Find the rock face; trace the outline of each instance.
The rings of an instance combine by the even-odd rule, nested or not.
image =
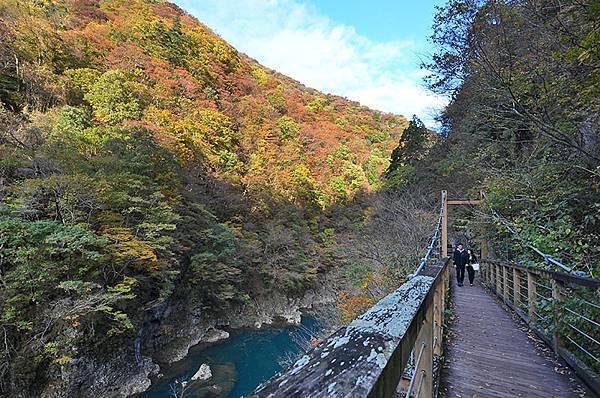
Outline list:
[[[205,381],[212,377],[212,373],[209,365],[207,364],[202,364],[199,368],[197,372],[191,377],[191,380],[196,381],[194,380]]]
[[[335,302],[335,294],[330,290],[323,287],[318,289],[307,291],[303,297],[299,298],[291,298],[278,294],[274,294],[267,297],[258,298],[250,305],[240,308],[235,312],[229,315],[226,320],[227,327],[238,328],[252,327],[258,329],[264,326],[271,326],[278,323],[282,323],[290,325],[296,325],[300,324],[301,320],[302,311],[312,309],[316,306],[320,305],[331,304]]]
[[[161,301],[146,310],[143,328],[137,334],[139,339],[134,350],[125,350],[111,361],[103,362],[82,358],[64,368],[57,382],[47,386],[41,396],[47,398],[97,397],[116,398],[126,398],[147,390],[151,384],[151,377],[157,377],[161,371],[158,363],[172,363],[186,356],[191,347],[200,343],[211,344],[229,338],[229,333],[221,328],[258,328],[280,324],[299,324],[301,320],[301,311],[320,305],[326,305],[335,302],[335,295],[329,289],[323,288],[307,292],[302,298],[290,298],[278,294],[258,298],[250,304],[233,308],[227,315],[220,319],[212,318],[200,308],[189,308],[191,304],[183,301],[176,303]],[[208,364],[203,364],[192,378],[199,380],[209,380],[212,376],[212,372]]]
[[[204,343],[214,343],[223,340],[228,339],[230,335],[227,331],[222,330],[218,329],[213,329],[208,331],[203,339]]]
[[[302,310],[311,309],[315,306],[335,303],[335,295],[331,290],[323,286],[317,289],[309,291],[301,298],[289,298],[279,293],[257,298],[250,304],[232,308],[228,314],[220,319],[211,318],[200,309],[194,308],[173,308],[164,310],[169,315],[161,319],[156,319],[152,323],[157,324],[146,339],[146,346],[151,346],[156,353],[152,356],[160,363],[170,363],[180,360],[186,356],[190,348],[201,343],[213,344],[229,337],[229,333],[219,328],[226,327],[233,329],[248,328],[260,328],[277,324],[296,325],[300,323]]]
[[[140,364],[133,362],[124,362],[125,356],[114,361],[101,363],[81,359],[68,367],[63,368],[60,380],[48,386],[40,396],[56,398],[89,397],[124,398],[143,392],[151,385],[150,376],[158,374],[160,367],[147,357],[143,358]]]

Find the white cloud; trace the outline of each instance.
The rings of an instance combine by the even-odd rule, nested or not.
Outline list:
[[[325,92],[344,96],[373,108],[388,112],[399,113],[409,117],[415,114],[433,127],[433,115],[446,104],[446,99],[428,92],[421,84],[422,72],[415,65],[415,44],[409,41],[375,42],[357,33],[353,27],[338,24],[319,14],[312,8],[296,0],[175,0],[179,5],[198,18],[239,50],[256,59],[264,65],[289,76],[309,86]]]

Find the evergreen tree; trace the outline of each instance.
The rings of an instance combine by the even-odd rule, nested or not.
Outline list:
[[[408,126],[402,133],[397,147],[392,151],[390,163],[386,171],[387,176],[394,174],[396,171],[405,166],[409,166],[414,160],[418,160],[423,153],[425,144],[427,140],[427,136],[429,132],[422,121],[414,114],[413,117]]]

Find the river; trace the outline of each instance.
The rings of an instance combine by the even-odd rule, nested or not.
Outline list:
[[[176,380],[187,380],[205,363],[210,366],[213,377],[205,382],[197,382],[186,390],[184,398],[238,398],[253,391],[260,383],[268,379],[280,370],[303,350],[307,347],[311,337],[319,335],[320,327],[319,322],[312,316],[303,316],[301,324],[280,329],[268,329],[233,331],[229,339],[207,348],[193,347],[185,358],[171,365],[163,371],[165,376],[154,382],[149,390],[138,397],[145,398],[166,398],[173,397],[169,386]]]

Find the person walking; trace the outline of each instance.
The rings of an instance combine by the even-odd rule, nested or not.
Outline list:
[[[470,286],[474,286],[473,285],[475,274],[475,268],[474,264],[478,264],[477,262],[477,258],[473,250],[469,249],[467,251],[467,257],[468,255],[467,261],[466,268],[468,275]]]
[[[468,253],[464,249],[463,244],[458,244],[457,248],[454,252],[453,257],[453,261],[455,265],[456,269],[456,274],[458,286],[463,286],[464,279],[465,273],[465,268],[468,262]]]

